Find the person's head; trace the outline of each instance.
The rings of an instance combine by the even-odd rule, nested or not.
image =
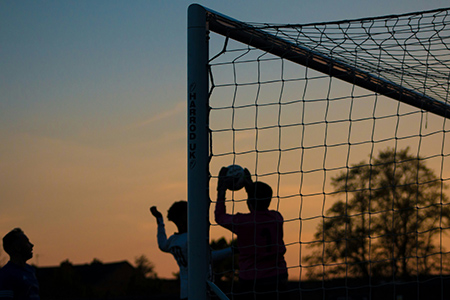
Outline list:
[[[273,193],[272,189],[267,183],[255,181],[252,186],[247,189],[248,197],[247,204],[250,211],[255,211],[253,210],[260,211],[267,210],[270,205]]]
[[[168,220],[174,222],[180,229],[180,225],[186,225],[187,227],[187,201],[180,201],[173,203],[171,207],[169,208],[167,216]]]
[[[30,242],[28,238],[23,231],[19,228],[15,228],[8,233],[3,237],[3,247],[6,253],[10,256],[11,260],[14,260],[19,262],[23,262],[23,263],[32,258],[33,255],[32,250],[34,245]]]

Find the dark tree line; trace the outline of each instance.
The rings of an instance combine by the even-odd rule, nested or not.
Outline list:
[[[410,276],[433,274],[448,270],[447,265],[441,261],[443,251],[439,239],[450,224],[450,209],[448,196],[444,192],[447,188],[444,182],[426,165],[426,161],[409,153],[409,148],[401,150],[387,149],[381,152],[368,163],[364,161],[351,167],[332,179],[332,183],[339,198],[327,212],[325,217],[315,233],[316,242],[310,246],[315,251],[305,258],[307,265],[317,265],[309,269],[309,276],[313,278],[324,277],[332,278],[344,275],[354,277],[383,276],[400,278]]]

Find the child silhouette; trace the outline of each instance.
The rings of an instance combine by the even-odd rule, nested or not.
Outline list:
[[[180,299],[187,299],[188,295],[188,239],[187,232],[188,228],[187,217],[187,201],[177,201],[169,208],[167,216],[168,220],[174,222],[177,227],[178,232],[167,238],[162,214],[158,211],[156,207],[152,206],[150,210],[152,214],[156,219],[158,227],[157,236],[158,246],[161,251],[171,253],[177,262],[180,270]],[[230,246],[229,248],[218,250],[211,253],[212,257],[212,261],[215,261],[223,259],[232,255],[232,250]]]
[[[241,292],[245,293],[248,300],[248,293],[253,294],[254,299],[281,299],[278,292],[286,289],[288,275],[286,262],[284,256],[286,249],[283,239],[283,217],[278,211],[268,210],[272,197],[272,188],[264,182],[252,182],[250,172],[245,168],[246,178],[245,189],[248,195],[247,204],[250,213],[227,214],[225,204],[226,191],[232,183],[230,179],[226,177],[227,167],[220,169],[217,190],[217,201],[215,209],[215,219],[218,224],[228,229],[237,235],[237,245],[239,252],[239,282]]]

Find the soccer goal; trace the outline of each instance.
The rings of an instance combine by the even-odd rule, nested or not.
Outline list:
[[[187,103],[189,242],[189,299],[208,299],[217,287],[221,289],[220,297],[235,298],[239,265],[232,263],[218,271],[210,263],[210,241],[224,237],[228,241],[235,240],[235,236],[215,223],[213,216],[218,172],[222,166],[237,164],[248,168],[254,180],[264,181],[272,187],[274,195],[269,209],[279,211],[284,219],[284,240],[289,276],[288,292],[293,299],[380,299],[447,299],[450,295],[450,191],[447,187],[450,179],[450,94],[450,8],[421,12],[362,19],[299,25],[293,24],[245,23],[193,3],[188,9],[188,68]],[[227,213],[247,212],[245,191],[241,190],[228,194]]]

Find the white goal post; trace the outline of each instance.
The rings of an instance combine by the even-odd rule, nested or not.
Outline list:
[[[210,261],[210,231],[229,240],[236,238],[222,230],[210,216],[214,208],[217,177],[220,167],[236,163],[248,168],[253,177],[269,183],[275,192],[271,207],[283,214],[289,278],[298,283],[292,285],[292,294],[351,297],[353,292],[370,297],[389,292],[396,296],[405,296],[412,285],[418,295],[424,282],[441,282],[434,287],[444,291],[444,281],[450,278],[448,243],[442,238],[450,232],[450,206],[447,187],[450,178],[450,124],[450,8],[400,15],[302,25],[288,24],[244,23],[196,4],[188,8],[187,125],[189,299],[208,299],[212,273]],[[410,178],[391,183],[392,199],[382,209],[379,199],[386,188],[376,176],[389,168],[396,179],[402,168],[414,169]],[[235,213],[245,209],[245,195],[237,191],[227,203],[228,211]],[[397,221],[405,216],[404,211],[411,211],[415,222],[403,232],[385,233],[399,229]],[[368,204],[352,212],[351,202],[361,196]],[[332,241],[324,230],[332,225],[343,230],[345,235],[336,232]],[[367,185],[352,186],[353,180],[363,173],[367,175]],[[410,250],[400,250],[398,240],[412,238],[416,243],[404,243]],[[389,218],[388,227],[380,229],[378,217]],[[437,209],[434,222],[422,220],[431,214],[431,209]],[[405,186],[415,203],[404,202]],[[329,249],[343,244],[343,252],[338,255]],[[235,291],[232,286],[222,294],[232,295]],[[390,249],[388,255],[379,255],[380,249]],[[310,258],[312,253],[321,253],[319,260]],[[335,287],[335,280],[340,279],[343,285]],[[351,248],[355,240],[359,243],[356,250]],[[395,285],[401,276],[403,287]],[[354,235],[353,224],[361,235]],[[237,268],[228,271],[236,276]],[[400,202],[408,207],[399,209]],[[390,284],[380,284],[390,278]],[[346,207],[341,211],[338,203]]]
[[[188,226],[188,274],[189,282],[188,299],[207,299],[207,281],[209,273],[209,174],[208,159],[209,155],[208,144],[208,96],[209,92],[208,71],[209,47],[208,49],[206,13],[204,9],[196,4],[189,7],[188,30],[188,102],[187,109],[188,131],[187,135],[188,139]]]

